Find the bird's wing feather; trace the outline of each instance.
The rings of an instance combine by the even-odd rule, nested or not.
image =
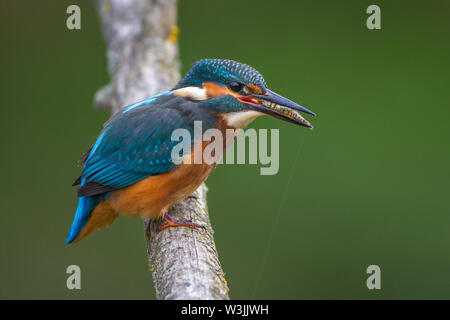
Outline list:
[[[85,161],[81,177],[81,186],[78,191],[78,196],[82,197],[96,195],[126,187],[149,176],[159,174],[173,170],[177,166],[172,162],[171,155],[172,149],[180,141],[172,141],[171,136],[174,129],[183,128],[193,132],[193,124],[180,108],[153,106],[151,102],[137,108],[125,109],[111,118],[93,146]]]

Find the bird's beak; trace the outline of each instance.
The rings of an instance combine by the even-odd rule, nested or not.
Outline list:
[[[255,110],[271,115],[282,120],[304,126],[313,129],[312,125],[300,115],[299,111],[315,116],[315,114],[309,110],[267,89],[264,94],[254,94],[247,96],[241,96],[239,99]]]

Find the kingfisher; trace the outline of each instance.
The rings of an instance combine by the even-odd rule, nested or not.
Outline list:
[[[215,167],[216,163],[198,163],[191,161],[174,162],[171,152],[180,141],[173,141],[172,134],[175,129],[184,129],[194,135],[194,122],[201,121],[203,131],[210,129],[219,129],[224,135],[227,129],[243,129],[257,117],[267,114],[282,120],[312,129],[310,122],[303,118],[299,112],[315,115],[313,112],[269,90],[264,79],[258,71],[248,65],[231,60],[219,59],[203,59],[194,63],[183,79],[172,89],[123,108],[114,114],[104,125],[94,144],[85,151],[80,160],[82,171],[80,176],[72,185],[79,186],[77,193],[79,200],[73,223],[66,239],[66,243],[74,243],[84,238],[95,230],[110,225],[120,213],[127,216],[147,218],[161,217],[166,221],[159,229],[182,226],[192,228],[203,227],[191,221],[177,220],[168,213],[172,205],[189,197],[206,179]],[[190,143],[191,152],[182,153],[182,159],[192,159],[194,147],[199,141],[194,138]],[[204,149],[209,143],[201,141],[200,146]]]

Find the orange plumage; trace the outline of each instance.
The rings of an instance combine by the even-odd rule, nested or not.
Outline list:
[[[105,227],[111,224],[120,213],[127,216],[146,218],[155,218],[159,216],[163,216],[169,209],[172,204],[179,202],[185,199],[197,189],[206,179],[215,167],[215,164],[194,164],[192,151],[191,164],[182,164],[172,171],[158,175],[150,176],[136,183],[122,189],[112,191],[109,197],[98,204],[92,213],[89,221],[73,242],[79,241],[94,231]],[[203,151],[208,143],[203,143]]]

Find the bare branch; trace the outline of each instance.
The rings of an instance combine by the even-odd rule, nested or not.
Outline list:
[[[176,22],[176,0],[95,0],[102,23],[102,28],[107,44],[107,52],[111,82],[106,86],[98,91],[95,97],[95,104],[98,108],[114,112],[127,105],[144,99],[173,87],[179,79],[179,65],[177,41],[178,29]],[[196,223],[203,224],[208,228],[195,230],[183,227],[169,228],[161,232],[159,230],[162,220],[144,220],[148,248],[149,264],[152,268],[157,296],[161,299],[228,299],[228,289],[215,246],[206,203],[206,186],[202,184],[196,192],[198,199],[189,199],[173,206],[169,214],[178,219],[190,219]]]

